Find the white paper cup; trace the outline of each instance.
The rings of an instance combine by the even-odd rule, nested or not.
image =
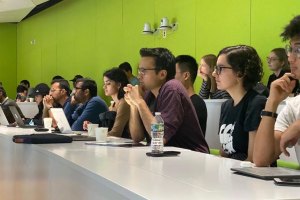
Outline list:
[[[95,133],[96,131],[96,141],[106,141],[108,132],[108,128],[106,127],[97,127]]]
[[[29,98],[29,102],[34,102],[34,98]]]
[[[95,129],[100,125],[96,124],[89,124],[87,125],[88,129],[88,136],[93,137],[95,137]]]
[[[50,130],[47,132],[51,132],[52,122],[52,118],[43,118],[44,126],[44,128],[46,128]]]

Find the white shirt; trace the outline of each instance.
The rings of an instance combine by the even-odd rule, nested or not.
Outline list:
[[[286,105],[279,114],[276,121],[275,126],[275,130],[278,131],[284,132],[291,124],[300,119],[300,95],[297,96],[292,98],[290,98],[286,101]]]

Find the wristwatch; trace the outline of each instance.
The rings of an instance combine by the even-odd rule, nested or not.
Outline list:
[[[271,117],[276,119],[278,115],[278,114],[273,112],[262,110],[261,113],[261,117],[266,116]]]

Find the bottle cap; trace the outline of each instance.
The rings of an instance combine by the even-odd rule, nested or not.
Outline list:
[[[155,115],[161,115],[161,112],[155,112]]]

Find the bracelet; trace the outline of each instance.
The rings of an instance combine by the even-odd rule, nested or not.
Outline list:
[[[271,117],[276,119],[278,115],[278,114],[273,112],[262,110],[261,113],[261,117],[266,116]]]

